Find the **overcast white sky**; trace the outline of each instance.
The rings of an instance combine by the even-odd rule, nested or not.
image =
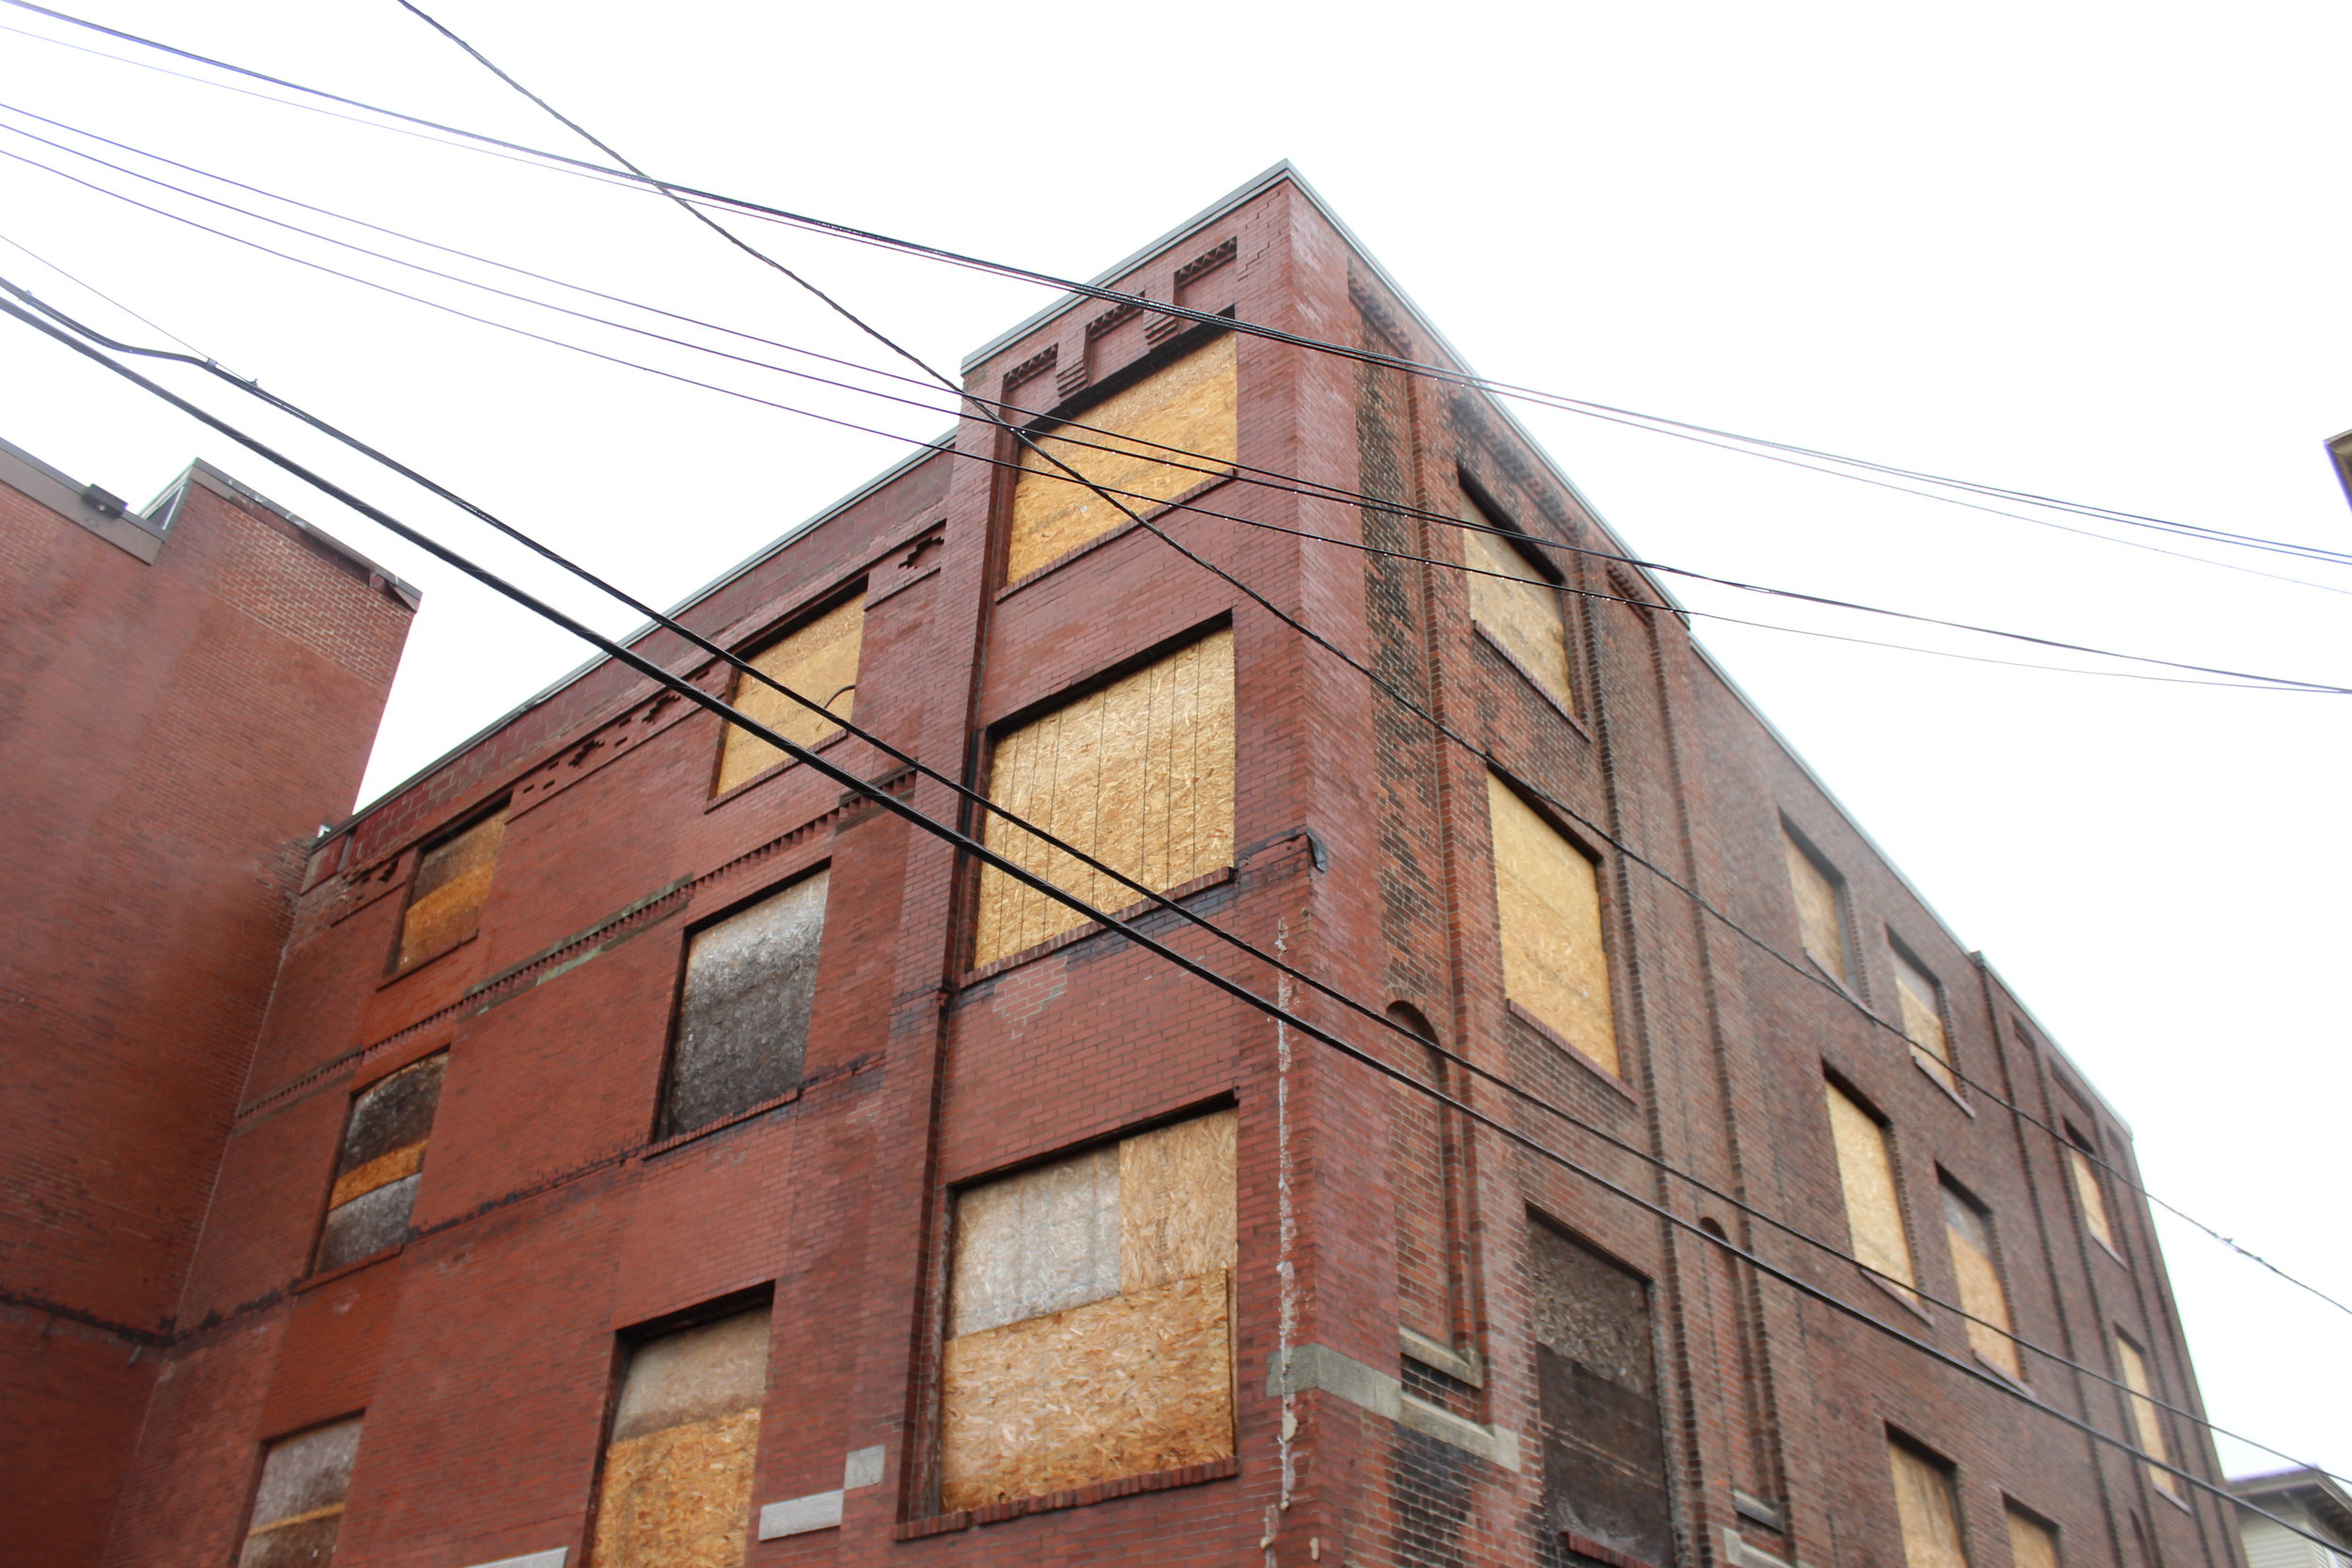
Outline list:
[[[1090,276],[1279,158],[1292,157],[1470,360],[1487,374],[1735,430],[2239,531],[2352,548],[2352,518],[2319,443],[2352,421],[2342,165],[2351,114],[2352,9],[2339,5],[1616,5],[1025,9],[926,3],[835,8],[440,0],[442,19],[644,166],[670,177],[1065,275]],[[2343,1232],[2347,700],[2022,671],[1701,623],[1708,644],[1968,943],[1981,947],[2133,1124],[2151,1187],[2339,1297],[2352,1300]],[[658,601],[673,601],[900,456],[906,447],[583,358],[302,269],[0,159],[0,232]],[[2350,572],[2242,552],[2210,555],[2330,585],[2334,593],[2181,562],[1538,409],[1521,414],[1637,552],[1748,578],[2137,652],[2352,685]],[[0,101],[339,212],[760,334],[870,359],[871,346],[655,198],[356,126],[0,32]],[[582,659],[582,651],[244,452],[11,325],[0,323],[0,436],[138,502],[199,453],[426,588],[368,787],[380,791]],[[389,0],[87,0],[96,19],[333,90],[568,151],[564,134]],[[2352,1468],[2352,1321],[2169,1221],[2169,1261],[2214,1418],[2334,1469]],[[946,414],[883,404],[628,338],[356,258],[0,133],[1,148],[224,228],[509,322],[911,436],[943,430]],[[937,363],[950,364],[1049,295],[777,228],[757,237]],[[405,515],[513,567],[517,556],[413,491],[190,374],[169,379]],[[1692,608],[2013,658],[2034,652],[1677,584]],[[0,273],[129,335],[153,335],[1,245]],[[0,25],[135,55],[23,12]],[[2224,1443],[2233,1471],[2280,1465]]]

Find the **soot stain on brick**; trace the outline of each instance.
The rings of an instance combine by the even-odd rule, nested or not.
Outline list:
[[[1462,1568],[1468,1561],[1462,1547],[1462,1536],[1471,1513],[1471,1465],[1477,1462],[1466,1451],[1432,1436],[1399,1426],[1391,1452],[1391,1472],[1397,1517],[1394,1561],[1411,1568]]]

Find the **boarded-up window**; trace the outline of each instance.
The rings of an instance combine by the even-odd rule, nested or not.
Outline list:
[[[1943,1184],[1943,1204],[1947,1235],[1958,1284],[1960,1307],[1972,1321],[1966,1323],[1966,1337],[1975,1352],[2020,1382],[2025,1376],[2018,1345],[2012,1336],[2009,1306],[1999,1272],[1994,1228],[1990,1213],[1947,1179]]]
[[[423,851],[415,874],[403,924],[399,960],[402,968],[435,956],[475,934],[489,892],[506,824],[503,807]]]
[[[1039,447],[1118,498],[1118,505],[1073,478],[1059,466],[1025,448],[1013,495],[1006,580],[1016,580],[1128,522],[1127,511],[1145,514],[1230,468],[1238,455],[1236,350],[1230,332],[1089,409],[1080,418],[1089,429],[1040,438]]]
[[[272,1443],[266,1449],[251,1512],[249,1528],[238,1560],[239,1568],[319,1568],[332,1560],[362,1426],[361,1418],[352,1417]]]
[[[1895,1496],[1908,1568],[1968,1568],[1961,1529],[1957,1497],[1952,1474],[1947,1465],[1903,1441],[1890,1438],[1889,1450]]]
[[[2153,1399],[2153,1387],[2145,1357],[2138,1346],[2119,1331],[2115,1337],[2115,1349],[2120,1376],[2127,1391],[2126,1402],[2138,1447],[2153,1462],[2145,1465],[2150,1482],[2168,1494],[2179,1497],[2180,1481],[2162,1465],[2169,1464],[2170,1456],[2161,1414]]]
[[[405,1242],[443,1080],[446,1054],[437,1053],[377,1081],[354,1099],[341,1148],[315,1266],[320,1271],[333,1269]]]
[[[1898,949],[1892,955],[1903,1032],[1914,1047],[1914,1059],[1947,1088],[1959,1093],[1945,1022],[1939,984]]]
[[[2111,1252],[2120,1253],[2104,1197],[2104,1190],[2098,1171],[2079,1132],[2069,1126],[2067,1130],[2068,1141],[2062,1146],[2085,1224],[2092,1235]]]
[[[1645,1283],[1605,1258],[1545,1225],[1532,1225],[1529,1231],[1534,1339],[1544,1460],[1544,1508],[1550,1543],[1541,1560],[1563,1561],[1592,1555],[1589,1543],[1657,1566],[1672,1563],[1672,1524]]]
[[[2011,1547],[2012,1568],[2061,1568],[2057,1529],[2045,1521],[2010,1502],[2006,1509],[2009,1540]]]
[[[1487,774],[1505,996],[1606,1069],[1616,1073],[1619,1065],[1602,928],[1597,871],[1595,863],[1557,832],[1497,775]]]
[[[1233,1453],[1231,1287],[1235,1241],[1234,1113],[1227,1111],[1185,1121],[963,1192],[956,1204],[956,1244],[942,1375],[941,1505],[953,1511],[1224,1458]]]
[[[1845,932],[1842,882],[1784,829],[1784,850],[1804,950],[1839,981],[1851,985]]]
[[[1479,530],[1501,527],[1472,502],[1465,519],[1474,526],[1464,531],[1467,563],[1475,570],[1468,577],[1471,612],[1476,625],[1504,649],[1534,682],[1566,709],[1575,707],[1571,665],[1560,591],[1507,538]]]
[[[1226,628],[1014,730],[998,741],[991,766],[989,798],[1008,811],[1154,889],[1173,888],[1232,863],[1235,749],[1233,634]],[[1086,923],[1076,912],[989,866],[980,878],[975,966],[1026,949]],[[1136,901],[1125,889],[991,813],[982,832],[989,847],[1100,909],[1114,912]]]
[[[756,671],[790,689],[819,703],[837,721],[852,717],[862,642],[865,599],[862,592],[754,655],[748,661]],[[738,674],[733,705],[745,716],[803,747],[813,746],[840,730],[840,724],[807,708],[749,674]],[[734,724],[727,723],[714,792],[724,792],[784,761],[787,753]]]
[[[590,1561],[597,1568],[737,1568],[744,1560],[769,1348],[770,1314],[765,1307],[635,1343],[628,1356],[602,1469]]]
[[[778,1098],[798,1085],[803,1073],[829,885],[829,871],[819,871],[697,932],[690,942],[665,1104],[663,1136],[677,1135]]]
[[[1824,1084],[1853,1257],[1864,1265],[1906,1286],[1916,1285],[1886,1128],[1833,1082]]]

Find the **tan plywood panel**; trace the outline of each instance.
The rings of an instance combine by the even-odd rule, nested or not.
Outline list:
[[[955,1259],[950,1291],[949,1335],[963,1336],[1112,1296],[1120,1289],[1120,1150],[1110,1145],[966,1191],[957,1198]]]
[[[1991,1220],[1969,1199],[1947,1184],[1943,1192],[1947,1232],[1958,1281],[1960,1307],[1973,1320],[1965,1324],[1968,1341],[1977,1353],[2021,1382],[2025,1374],[2018,1347],[2010,1334],[2012,1324],[1996,1261]]]
[[[390,1150],[338,1178],[330,1194],[330,1207],[339,1207],[358,1197],[417,1173],[421,1168],[426,1145],[421,1141]]]
[[[1839,885],[1804,848],[1784,832],[1784,851],[1804,950],[1839,980],[1851,983]]]
[[[2104,1198],[2103,1187],[2090,1157],[2078,1147],[2068,1145],[2064,1149],[2086,1224],[2096,1238],[2112,1251],[2118,1250]]]
[[[764,1307],[646,1340],[633,1347],[624,1376],[600,1483],[592,1560],[600,1568],[735,1568],[743,1561],[769,1347],[770,1313]]]
[[[475,931],[489,891],[505,828],[503,809],[422,853],[404,919],[400,960],[403,967],[448,949]]]
[[[760,1416],[755,1408],[666,1428],[613,1443],[608,1450],[599,1495],[592,1562],[598,1568],[735,1568],[744,1561]]]
[[[1468,564],[1478,570],[1468,578],[1472,615],[1477,624],[1505,648],[1534,682],[1565,708],[1574,709],[1574,694],[1565,626],[1560,594],[1511,544],[1494,533],[1467,531],[1463,533]],[[1467,519],[1475,525],[1491,527],[1487,519],[1473,507]],[[1508,580],[1477,573],[1501,573]]]
[[[1612,1073],[1619,1070],[1607,957],[1603,940],[1597,873],[1595,863],[1534,812],[1499,776],[1488,773],[1488,791],[1505,991],[1507,996]]]
[[[2060,1568],[2058,1536],[2052,1528],[2012,1505],[2006,1509],[2009,1540],[2011,1547],[2012,1568]]]
[[[251,1525],[238,1560],[239,1568],[307,1568],[331,1560],[362,1428],[360,1418],[346,1418],[272,1443],[266,1452],[251,1512]]]
[[[943,1376],[942,1505],[956,1510],[1216,1460],[1233,1453],[1229,1275],[1222,1271],[951,1339],[946,1343]]]
[[[1905,1284],[1914,1286],[1915,1279],[1887,1136],[1882,1125],[1835,1085],[1824,1085],[1853,1255],[1863,1264]]]
[[[1896,951],[1893,956],[1903,1032],[1913,1044],[1921,1065],[1947,1088],[1959,1092],[1940,1002],[1940,988],[1935,981]]]
[[[750,657],[751,666],[786,687],[818,702],[838,721],[852,718],[862,643],[865,598],[862,592]],[[802,705],[758,680],[739,673],[733,705],[745,716],[802,746],[812,746],[840,730],[840,724]],[[730,723],[727,727],[715,790],[723,793],[783,761],[787,753]]]
[[[1235,1185],[1236,1114],[1229,1110],[1178,1123],[1124,1140],[1118,1148],[1120,1206],[1119,1288],[1128,1294],[1232,1268],[1235,1255]]]
[[[1139,514],[1183,494],[1212,477],[1200,469],[1224,470],[1238,459],[1236,349],[1229,333],[1083,413],[1083,423],[1107,434],[1081,431],[1041,438],[1040,446]],[[1005,580],[1016,580],[1128,522],[1126,513],[1033,451],[1025,451],[1013,498]],[[1177,457],[1147,442],[1195,455]]]
[[[1961,1535],[1956,1496],[1948,1470],[1903,1443],[1890,1441],[1889,1453],[1897,1506],[1908,1568],[1969,1568]]]
[[[2120,1375],[2128,1391],[2126,1398],[2138,1447],[2153,1460],[2169,1463],[2170,1454],[2161,1415],[2153,1398],[2153,1387],[2144,1356],[2134,1341],[2118,1333],[2114,1341]],[[2176,1478],[2154,1463],[2146,1465],[2150,1482],[2169,1494],[2178,1497],[2180,1484]]]
[[[989,776],[991,800],[1151,887],[1168,889],[1231,864],[1233,853],[1234,674],[1232,632],[1226,628],[1007,734],[996,745]],[[990,866],[981,873],[974,964],[979,966],[1027,948],[1085,924],[1077,913]],[[1136,901],[1127,890],[992,814],[982,833],[990,847],[1099,908],[1114,911]]]

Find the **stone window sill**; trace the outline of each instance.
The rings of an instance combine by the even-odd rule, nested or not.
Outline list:
[[[900,1542],[960,1531],[977,1526],[993,1525],[1023,1516],[1096,1504],[1133,1495],[1197,1485],[1238,1475],[1238,1459],[1232,1456],[1189,1466],[1116,1479],[1075,1488],[987,1505],[975,1509],[905,1521],[897,1527],[893,1538]]]

